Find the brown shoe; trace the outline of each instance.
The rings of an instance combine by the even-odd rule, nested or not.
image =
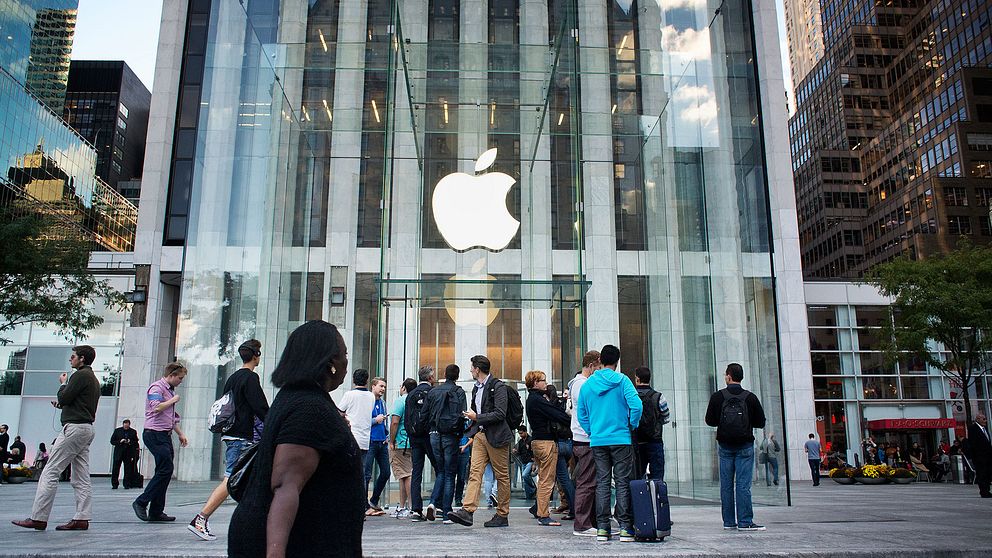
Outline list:
[[[88,530],[89,522],[88,520],[76,520],[74,519],[65,524],[57,526],[55,530],[59,531],[82,530]]]
[[[16,525],[20,527],[31,529],[41,530],[45,530],[47,527],[47,521],[37,521],[33,519],[29,518],[28,519],[17,521],[12,521],[12,524]]]

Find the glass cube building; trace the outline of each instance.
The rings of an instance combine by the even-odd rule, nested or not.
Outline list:
[[[180,409],[192,444],[178,455],[177,473],[181,479],[210,479],[222,471],[221,443],[201,425],[226,376],[238,368],[236,349],[247,337],[263,342],[262,381],[266,387],[289,332],[305,320],[323,319],[339,325],[348,344],[352,365],[387,379],[387,404],[419,366],[458,363],[467,373],[470,356],[487,354],[496,375],[522,389],[525,372],[543,369],[560,390],[578,370],[583,352],[612,342],[622,348],[621,371],[647,365],[673,408],[673,423],[665,429],[666,481],[677,496],[703,501],[719,499],[714,431],[702,422],[707,403],[729,362],[740,362],[746,370],[745,386],[759,395],[769,417],[766,431],[801,440],[814,422],[810,366],[775,8],[748,1],[432,0],[172,0],[165,3],[147,145],[135,256],[138,289],[147,288],[147,302],[136,304],[127,334],[120,414],[139,415],[146,386],[174,356],[190,365]],[[754,490],[758,502],[786,503],[788,489],[761,485]],[[790,456],[797,476],[808,470],[798,444]]]

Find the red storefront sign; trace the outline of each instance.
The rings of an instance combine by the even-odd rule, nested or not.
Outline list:
[[[867,421],[867,430],[889,430],[912,429],[947,429],[956,427],[956,421],[952,418],[946,418],[932,419],[887,419]]]

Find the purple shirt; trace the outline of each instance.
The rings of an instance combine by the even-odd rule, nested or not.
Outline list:
[[[162,411],[154,410],[157,406],[172,398],[175,394],[174,390],[165,379],[161,378],[152,384],[147,391],[144,429],[159,431],[171,431],[180,421],[180,416],[174,405]]]

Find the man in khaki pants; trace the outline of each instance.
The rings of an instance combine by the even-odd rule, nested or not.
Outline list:
[[[483,475],[487,464],[491,465],[498,484],[497,513],[489,520],[484,523],[484,527],[507,527],[508,523],[510,493],[509,462],[509,448],[513,435],[506,421],[508,400],[507,387],[504,383],[490,374],[490,360],[484,356],[478,355],[471,358],[471,373],[476,382],[471,402],[471,410],[465,412],[465,416],[474,422],[468,434],[473,440],[469,478],[463,502],[463,507],[448,514],[448,520],[470,527],[473,523],[473,515],[478,507],[479,498]]]
[[[64,372],[60,378],[61,385],[58,391],[57,402],[52,402],[53,406],[62,409],[61,420],[63,427],[53,446],[49,460],[40,477],[31,515],[28,519],[11,522],[17,526],[45,531],[57,489],[59,476],[68,465],[72,466],[71,484],[75,493],[76,511],[72,520],[63,525],[57,526],[55,530],[87,530],[91,516],[91,482],[88,463],[90,446],[95,434],[93,425],[100,395],[100,384],[90,366],[95,358],[95,350],[89,345],[74,346],[69,362],[75,371],[70,378]]]

